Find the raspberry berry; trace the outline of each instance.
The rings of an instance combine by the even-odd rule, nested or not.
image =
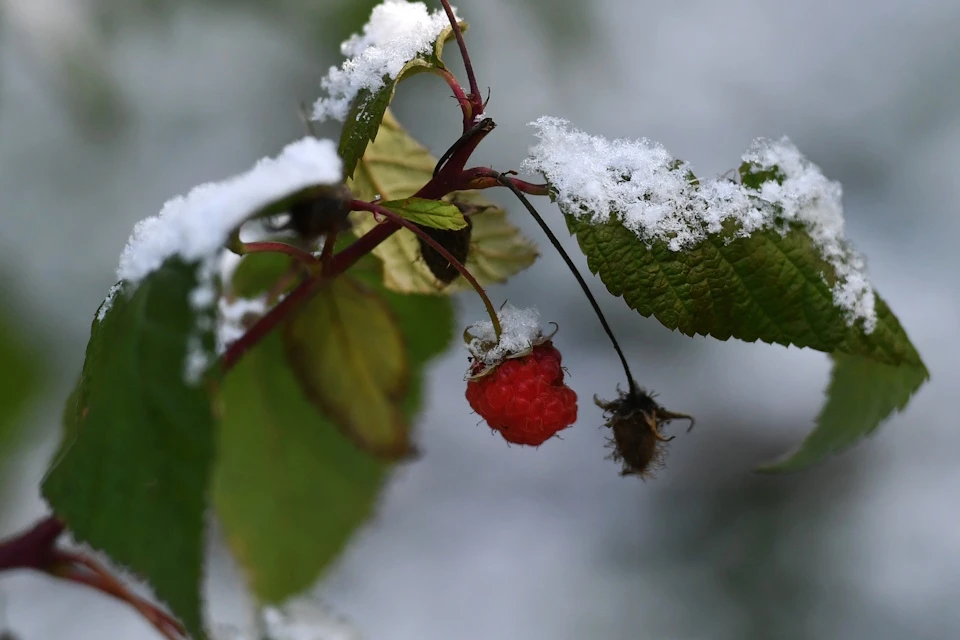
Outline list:
[[[561,365],[561,354],[549,340],[533,347],[528,354],[518,358],[509,358],[491,370],[467,382],[466,397],[471,407],[509,442],[522,445],[539,446],[558,432],[572,425],[577,419],[577,397],[575,392],[564,384],[564,372]],[[482,362],[475,362],[470,372],[477,375],[484,368]]]

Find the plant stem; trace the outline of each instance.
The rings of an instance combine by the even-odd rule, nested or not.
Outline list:
[[[569,269],[578,282],[583,292],[588,299],[595,313],[621,361],[631,393],[637,388],[626,358],[605,317],[590,289],[570,257],[537,211],[511,179],[502,174],[498,174],[498,179],[501,184],[511,190],[537,222],[549,239],[551,243],[561,256]]]
[[[244,254],[273,252],[285,254],[297,260],[301,263],[309,267],[316,267],[321,264],[321,260],[309,252],[293,245],[281,242],[270,241],[254,242],[244,243],[237,248]]]
[[[324,280],[319,276],[310,276],[305,279],[282,300],[258,320],[236,341],[229,346],[221,357],[220,362],[220,368],[222,373],[229,371],[243,355],[262,339],[302,303],[309,299]]]
[[[475,108],[475,116],[483,113],[483,104],[478,86],[472,66],[468,51],[464,42],[463,35],[451,6],[448,0],[441,0],[441,3],[446,13],[459,47],[467,76],[471,93],[470,96],[471,102]]]
[[[495,308],[484,290],[467,268],[439,243],[416,225],[404,219],[393,212],[377,204],[355,200],[350,202],[350,206],[355,210],[362,210],[380,215],[412,232],[434,249],[446,260],[470,283],[482,300],[491,319],[498,342],[503,331]]]
[[[470,99],[466,96],[456,77],[448,69],[431,68],[431,71],[444,79],[453,92],[455,98],[460,105],[463,117],[463,129],[465,133],[472,125],[474,121],[473,104]]]
[[[522,192],[529,195],[544,196],[549,196],[549,185],[531,183],[512,177],[507,177],[510,172],[500,173],[487,167],[476,167],[462,171],[462,178],[466,184],[463,188],[468,189],[484,189],[502,186],[501,177],[507,179]]]

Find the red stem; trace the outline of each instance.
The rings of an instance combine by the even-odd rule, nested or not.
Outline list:
[[[451,254],[438,242],[416,225],[380,205],[357,200],[353,200],[349,203],[353,210],[363,210],[380,215],[412,232],[434,249],[462,275],[475,290],[482,300],[491,319],[496,337],[499,341],[502,330],[496,310],[483,288],[465,266]]]
[[[342,251],[332,256],[326,264],[322,275],[312,275],[307,277],[285,298],[263,316],[240,338],[228,347],[220,361],[220,371],[224,374],[230,370],[244,354],[252,348],[301,304],[312,296],[325,279],[335,277],[344,272],[403,226],[390,219],[378,225]],[[437,200],[452,192],[468,188],[463,176],[464,167],[477,146],[495,127],[493,120],[488,119],[473,127],[473,132],[468,138],[458,141],[456,150],[435,176],[413,196]]]
[[[244,254],[270,252],[281,253],[289,256],[308,266],[313,267],[318,265],[322,262],[311,253],[300,248],[286,243],[273,241],[264,241],[260,242],[254,242],[244,243],[238,247]]]
[[[473,103],[465,94],[457,79],[450,71],[445,69],[433,68],[432,71],[444,79],[453,92],[455,98],[460,105],[463,117],[463,129],[465,133],[472,125],[474,119],[473,110]]]
[[[514,186],[517,190],[530,195],[549,196],[549,184],[537,184],[510,177],[487,167],[477,167],[464,170],[461,175],[466,184],[468,189],[484,189],[505,186],[501,180],[505,180]]]
[[[462,32],[448,0],[440,0],[449,20],[459,48],[466,72],[471,93],[469,97],[474,108],[473,109],[475,115],[483,114],[484,108],[483,103],[467,48],[464,41]],[[468,126],[465,121],[465,131]]]
[[[41,570],[52,562],[54,545],[65,528],[64,523],[57,518],[51,515],[40,521],[30,529],[18,535],[0,542],[0,571],[8,569],[29,568]]]

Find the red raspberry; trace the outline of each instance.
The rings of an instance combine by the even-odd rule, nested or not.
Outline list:
[[[490,374],[468,381],[466,395],[469,405],[509,442],[524,445],[538,446],[563,429],[572,425],[577,419],[577,397],[575,392],[563,383],[564,372],[561,366],[561,353],[548,341],[534,347],[531,353],[521,358],[507,359]]]

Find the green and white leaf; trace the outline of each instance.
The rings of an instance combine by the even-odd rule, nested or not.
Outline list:
[[[173,258],[142,280],[136,289],[124,283],[115,288],[94,319],[81,379],[65,410],[65,439],[42,484],[43,494],[74,535],[144,577],[195,638],[203,638],[200,594],[204,559],[204,524],[208,484],[214,456],[213,414],[207,389],[201,384],[187,382],[189,370],[200,356],[213,352],[213,307],[198,311],[189,300],[198,283],[197,267]]]
[[[900,409],[929,376],[923,362],[895,316],[866,280],[862,260],[844,238],[839,185],[828,180],[787,141],[759,142],[745,155],[738,180],[698,180],[684,163],[671,158],[658,144],[620,140],[610,141],[569,130],[565,121],[544,117],[536,123],[541,140],[525,167],[542,171],[551,184],[555,198],[593,273],[598,274],[608,290],[640,313],[682,333],[807,347],[833,354],[837,364],[826,404],[815,431],[794,456],[781,462],[776,469],[796,469],[838,451],[875,429],[894,409]]]

